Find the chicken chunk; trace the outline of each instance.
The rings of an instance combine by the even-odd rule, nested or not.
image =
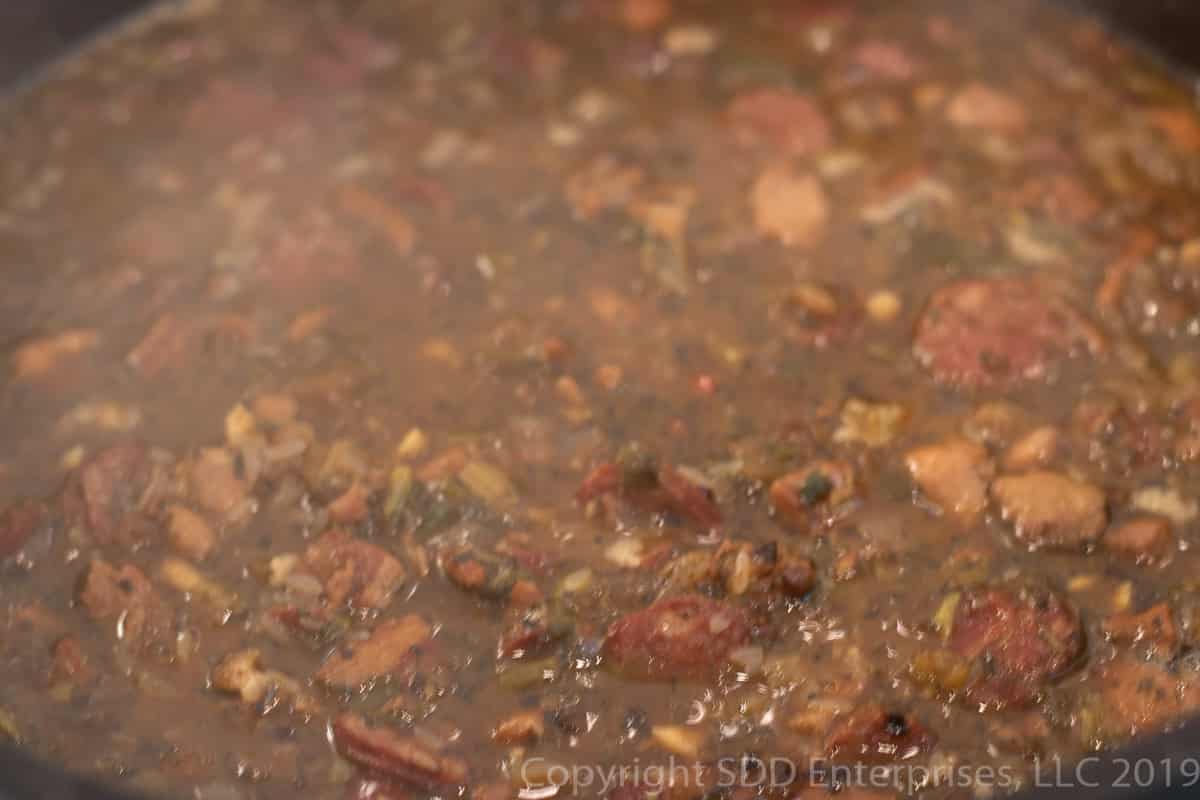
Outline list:
[[[1095,486],[1053,471],[1037,471],[1020,475],[1003,476],[993,481],[990,491],[991,498],[999,506],[1002,517],[1013,525],[1016,536],[1032,546],[1065,549],[1079,549],[1090,545],[1099,537],[1107,521],[1106,501],[1103,492]]]
[[[83,576],[78,593],[78,601],[94,620],[115,622],[118,640],[133,645],[139,645],[166,635],[171,626],[170,611],[146,575],[134,565],[126,564],[118,568],[103,559],[96,559],[91,562]]]
[[[905,461],[911,476],[923,494],[937,505],[946,514],[964,521],[975,520],[987,507],[987,485],[995,468],[984,446],[965,438],[954,437],[938,443],[915,448],[907,453]]]

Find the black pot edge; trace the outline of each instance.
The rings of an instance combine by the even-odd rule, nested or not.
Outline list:
[[[65,59],[118,31],[155,5],[165,4],[174,0],[18,0],[11,2],[0,1],[0,111],[6,101],[21,94],[50,74]]]

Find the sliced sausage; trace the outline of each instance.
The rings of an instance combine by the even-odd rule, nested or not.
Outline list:
[[[404,581],[406,574],[402,563],[384,549],[357,538],[342,530],[335,529],[329,531],[307,548],[303,559],[313,574],[323,582],[326,600],[334,606],[348,601],[357,608],[384,608]]]
[[[967,387],[1005,386],[1024,380],[1038,380],[1049,376],[1061,360],[1081,352],[1099,352],[1104,344],[1095,327],[1071,306],[1035,280],[1017,277],[960,280],[943,287],[932,295],[917,324],[913,350],[915,357],[942,383]]]
[[[138,523],[143,521],[141,514],[152,503],[155,472],[146,446],[135,442],[124,442],[107,448],[86,461],[68,481],[62,496],[63,509],[68,521],[83,526],[99,544],[131,543],[139,530]]]
[[[404,736],[388,728],[370,726],[360,715],[345,713],[336,718],[332,724],[333,740],[338,753],[349,761],[373,773],[431,792],[458,787],[468,783],[469,773],[467,763],[460,758],[435,751],[416,738]]]
[[[1093,543],[1103,531],[1107,521],[1105,495],[1095,486],[1053,471],[1038,471],[1019,475],[1002,476],[993,481],[990,490],[992,500],[999,506],[1002,518],[1012,524],[1017,537],[1036,547],[1078,549]]]
[[[751,625],[744,611],[736,607],[696,595],[683,595],[662,600],[642,610],[625,615],[610,626],[603,644],[604,658],[619,671],[629,675],[654,679],[699,676],[710,673],[724,663],[729,651],[748,642]]]
[[[1027,705],[1036,699],[1044,685],[1067,670],[1082,653],[1085,640],[1078,613],[1054,592],[1036,589],[978,588],[963,593],[959,599],[947,641],[948,649],[971,662],[972,672],[963,691],[971,701],[997,706]]]
[[[389,620],[379,624],[367,639],[344,645],[335,650],[316,673],[316,679],[331,687],[346,689],[353,689],[369,681],[397,670],[412,658],[418,649],[429,640],[432,630],[426,622],[414,613],[397,620]]]
[[[904,713],[886,710],[881,706],[872,704],[858,708],[837,718],[830,727],[825,740],[826,755],[832,760],[866,763],[884,763],[905,760],[929,751],[936,742],[936,737],[912,716]]]
[[[807,96],[783,89],[761,88],[739,94],[732,101],[727,112],[735,137],[745,145],[764,144],[797,156],[818,151],[828,146],[831,140],[831,133],[828,121],[817,105]]]

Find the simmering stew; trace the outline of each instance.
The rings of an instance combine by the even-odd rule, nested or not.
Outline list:
[[[1200,250],[1200,120],[1189,88],[1093,23],[1037,2],[612,0],[196,0],[151,12],[56,69],[0,116],[0,327],[4,335],[0,470],[0,732],[49,761],[143,790],[203,800],[310,798],[795,798],[987,797],[1011,793],[1043,769],[1169,726],[1200,703]]]

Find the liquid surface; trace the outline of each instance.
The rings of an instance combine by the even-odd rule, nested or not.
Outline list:
[[[556,794],[636,800],[664,789],[648,765],[681,764],[666,797],[827,797],[829,765],[880,767],[883,781],[839,773],[845,799],[1010,794],[1039,765],[1158,732],[1200,704],[1198,542],[1200,535],[1200,121],[1188,90],[1090,22],[1032,3],[725,3],[676,0],[247,2],[155,13],[66,64],[0,118],[0,330],[6,349],[0,393],[0,558],[0,731],[49,761],[175,798],[542,798]],[[775,757],[797,768],[763,780],[759,764]]]

